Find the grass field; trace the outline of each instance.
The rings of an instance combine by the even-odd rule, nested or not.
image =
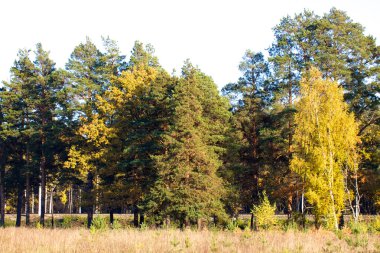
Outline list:
[[[278,224],[269,231],[256,231],[252,232],[247,228],[249,217],[241,216],[239,226],[230,226],[226,228],[210,226],[206,229],[199,231],[195,227],[182,231],[178,229],[153,229],[145,225],[140,228],[132,228],[132,215],[116,214],[114,226],[110,226],[107,215],[95,215],[94,225],[90,230],[86,229],[86,215],[77,215],[59,214],[55,215],[54,230],[51,226],[51,217],[46,217],[46,228],[42,229],[38,222],[38,215],[31,215],[32,225],[28,227],[14,228],[15,215],[7,215],[6,228],[0,228],[0,252],[133,252],[343,252],[380,252],[380,217],[372,216],[362,217],[362,222],[355,224],[348,221],[345,228],[335,233],[324,229],[315,230],[312,221],[309,220],[306,230],[294,225],[286,226],[286,217],[278,216]]]
[[[380,252],[380,234],[353,234],[347,231],[337,234],[330,231],[320,230],[310,230],[306,232],[296,231],[264,231],[254,232],[237,230],[233,232],[229,231],[194,231],[166,230],[162,229],[158,230],[122,229],[118,230],[92,231],[78,228],[64,229],[8,228],[0,229],[0,252],[7,252]]]

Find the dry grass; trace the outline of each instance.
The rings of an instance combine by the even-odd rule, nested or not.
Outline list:
[[[143,230],[130,229],[122,230],[111,230],[93,233],[83,229],[62,229],[6,228],[0,230],[0,252],[127,252],[380,252],[380,240],[379,235],[371,235],[367,234],[359,235],[345,235],[339,239],[334,233],[327,231],[319,231],[299,232],[295,231],[287,232],[278,231],[258,232],[241,231],[235,232],[213,231]]]

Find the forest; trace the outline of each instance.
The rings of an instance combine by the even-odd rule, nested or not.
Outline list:
[[[6,216],[16,214],[15,226],[31,226],[31,214],[39,214],[39,226],[47,226],[47,214],[70,213],[87,213],[86,227],[91,228],[96,214],[109,214],[110,225],[114,222],[114,215],[127,213],[133,216],[133,225],[163,227],[169,225],[182,228],[210,223],[223,227],[240,214],[250,214],[250,229],[262,226],[259,219],[263,211],[287,215],[287,219],[294,219],[302,225],[308,216],[312,216],[316,227],[341,228],[344,215],[350,215],[356,222],[361,214],[374,215],[380,212],[380,51],[374,37],[365,34],[363,25],[355,22],[343,11],[334,8],[322,16],[306,10],[293,16],[285,16],[273,29],[273,41],[264,52],[245,51],[239,66],[241,76],[236,82],[227,84],[220,90],[211,77],[205,73],[189,60],[185,61],[180,72],[168,73],[160,64],[152,45],[136,41],[129,57],[120,52],[117,42],[108,37],[102,37],[103,47],[97,47],[89,38],[75,47],[68,59],[64,69],[58,68],[40,42],[32,49],[20,50],[10,70],[10,80],[2,82],[0,99],[0,226],[6,226]]]

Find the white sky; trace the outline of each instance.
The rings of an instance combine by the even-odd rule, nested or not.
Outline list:
[[[42,42],[44,49],[51,52],[50,56],[56,62],[58,67],[64,67],[66,62],[74,48],[88,36],[99,46],[101,46],[101,35],[109,36],[118,42],[122,52],[129,57],[134,41],[138,40],[153,45],[162,66],[171,73],[174,68],[179,72],[184,60],[188,58],[204,72],[212,76],[220,88],[229,82],[236,81],[239,76],[238,65],[246,49],[262,51],[269,47],[273,39],[272,29],[284,16],[302,12],[303,9],[309,9],[320,15],[329,11],[333,6],[345,11],[355,21],[366,27],[366,33],[377,37],[377,45],[380,38],[380,0],[374,0],[263,0],[233,0],[229,1],[195,0],[186,1],[180,0],[142,0],[126,1],[110,0],[104,1],[90,0],[1,0],[0,5],[0,80],[9,80],[9,70],[17,56],[18,49],[23,48],[34,49],[37,42]]]

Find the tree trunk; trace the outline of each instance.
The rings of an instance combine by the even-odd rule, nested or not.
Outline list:
[[[1,151],[0,170],[0,227],[5,225],[5,193],[4,189],[5,171],[5,167],[6,155],[4,147]]]
[[[82,194],[81,196],[82,192],[81,194],[81,189],[79,189],[79,202],[78,213],[81,214],[82,212]]]
[[[42,208],[41,210],[42,195],[42,191],[41,184],[39,185],[38,194],[38,215],[41,216],[41,212]]]
[[[140,222],[139,220],[140,226],[144,224],[145,222],[145,217],[143,212],[140,212]]]
[[[138,215],[138,209],[137,204],[134,204],[133,207],[133,212],[134,216],[133,223],[135,227],[138,227],[139,226]]]
[[[301,201],[301,205],[302,221],[302,226],[305,230],[306,226],[306,213],[304,209],[304,192],[302,189]]]
[[[26,222],[26,226],[29,226],[30,224],[30,194],[31,190],[30,183],[30,168],[29,164],[30,158],[29,148],[29,144],[27,142],[26,151],[26,184],[25,203],[25,210]]]
[[[73,210],[73,188],[71,185],[69,195],[69,213],[72,214]]]
[[[254,215],[255,214],[251,213],[250,226],[251,231],[255,230],[254,229]]]
[[[34,214],[35,212],[35,201],[34,188],[32,188],[31,191],[31,213]]]
[[[53,204],[53,189],[51,189],[50,193],[49,208],[49,213],[52,214]]]
[[[94,177],[92,172],[88,172],[87,177],[87,184],[85,189],[86,199],[87,220],[87,224],[88,228],[90,228],[92,224],[93,219],[94,207],[94,200],[93,191],[94,181],[93,183]]]
[[[20,227],[21,225],[21,221],[22,207],[23,193],[23,189],[21,179],[19,176],[18,188],[17,201],[17,206],[16,223],[16,227]]]
[[[288,219],[292,218],[292,203],[293,201],[292,194],[290,193],[287,199],[287,211]]]
[[[30,175],[29,171],[27,171],[26,176],[26,185],[25,202],[25,209],[26,221],[26,225],[29,226],[30,224]]]
[[[5,224],[5,207],[4,184],[3,186],[4,179],[4,175],[3,168],[0,168],[0,227],[4,226]]]
[[[54,187],[51,191],[50,198],[50,205],[51,221],[51,225],[54,230],[54,200],[53,202]]]
[[[49,213],[49,208],[48,210],[49,202],[48,193],[48,189],[46,189],[46,181],[45,184],[45,214],[48,213]]]
[[[16,169],[17,183],[17,198],[16,217],[16,227],[20,227],[21,225],[22,204],[23,202],[23,187],[22,176],[23,160],[23,155],[22,151],[20,151],[19,158],[20,159]]]
[[[344,225],[344,211],[342,210],[340,215],[339,222],[339,229],[343,229]]]
[[[114,211],[112,208],[110,211],[110,224],[113,225],[114,221]]]
[[[321,225],[320,223],[320,219],[319,215],[315,215],[315,219],[314,224],[315,222],[315,228],[319,230]]]
[[[40,225],[44,226],[45,220],[45,209],[46,187],[46,158],[44,152],[45,151],[42,151],[42,155],[40,163],[41,182],[41,186],[40,203]]]

